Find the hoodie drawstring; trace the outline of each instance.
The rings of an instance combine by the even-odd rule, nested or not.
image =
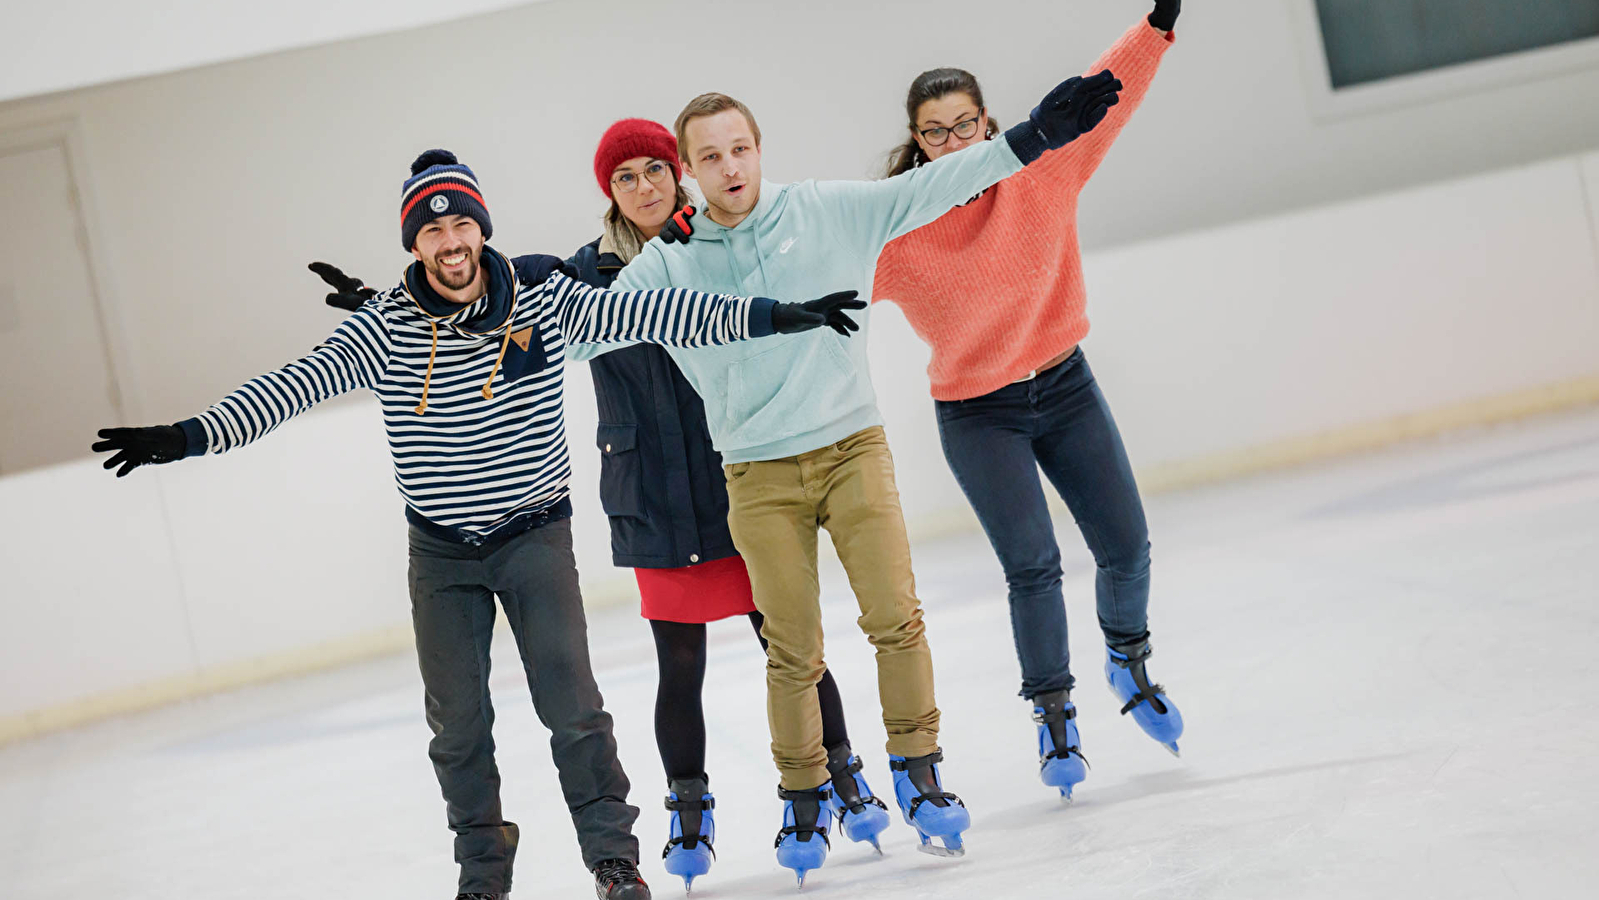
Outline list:
[[[436,321],[430,321],[432,332],[432,340],[428,364],[424,378],[420,402],[413,412],[419,416],[424,414],[426,409],[431,378],[435,362],[438,343],[438,326]]]
[[[515,311],[514,301],[511,314],[506,321],[506,331],[499,354],[488,378],[481,391],[484,399],[493,399],[492,383],[499,370],[508,349],[510,343]]]
[[[503,325],[505,333],[499,353],[487,380],[481,390],[482,396],[486,399],[493,399],[492,383],[499,372],[511,341],[519,299],[515,286],[513,269],[512,276],[512,303]],[[437,352],[439,337],[438,322],[445,317],[434,317],[417,303],[418,307],[428,319],[432,333],[432,340],[429,359],[423,382],[421,400],[413,412],[418,415],[423,415],[427,409],[430,384]],[[411,302],[416,303],[413,296]]]

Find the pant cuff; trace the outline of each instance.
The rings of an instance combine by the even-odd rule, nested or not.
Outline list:
[[[795,769],[780,769],[780,786],[786,790],[812,790],[828,782],[832,777],[825,764]]]

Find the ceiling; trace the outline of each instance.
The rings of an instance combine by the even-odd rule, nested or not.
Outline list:
[[[330,42],[419,27],[526,4],[541,0],[141,0],[0,0],[0,16],[10,37],[0,55],[0,102]]]

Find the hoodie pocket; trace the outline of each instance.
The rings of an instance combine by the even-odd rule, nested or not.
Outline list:
[[[602,454],[600,488],[600,497],[603,510],[609,516],[643,517],[642,459],[637,447],[637,426],[630,424],[599,424],[597,431],[597,445]]]
[[[726,444],[733,447],[750,447],[782,440],[820,427],[860,405],[863,397],[853,365],[838,344],[826,335],[812,334],[781,342],[777,346],[734,363],[727,369]]]

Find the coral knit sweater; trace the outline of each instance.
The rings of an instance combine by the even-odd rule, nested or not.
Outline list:
[[[939,400],[960,400],[984,395],[1028,376],[1033,369],[1077,345],[1089,329],[1076,222],[1078,195],[1142,100],[1172,39],[1140,20],[1090,68],[1090,73],[1107,68],[1124,84],[1119,101],[1096,128],[1061,148],[1050,152],[969,203],[885,245],[874,279],[874,298],[896,301],[917,334],[933,349],[928,371],[933,397]]]

